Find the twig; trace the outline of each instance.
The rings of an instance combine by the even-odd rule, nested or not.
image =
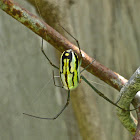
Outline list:
[[[121,93],[121,97],[119,103],[118,101],[118,105],[125,109],[129,109],[131,103],[135,96],[138,91],[140,91],[140,67],[139,67],[126,84],[121,90],[120,93]],[[131,114],[130,116],[130,112],[121,110],[122,109],[117,108],[117,114],[120,120],[126,129],[129,131],[134,135],[136,131],[137,123],[135,119]],[[137,105],[134,107],[138,107],[139,102],[138,104],[135,99],[134,105]],[[140,110],[136,110],[138,111],[138,113],[137,111],[138,115]],[[140,118],[138,119],[139,121],[140,119]],[[140,117],[139,115],[138,117]]]

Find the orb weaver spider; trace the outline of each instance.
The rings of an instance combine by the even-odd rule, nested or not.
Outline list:
[[[77,39],[68,32],[65,28],[60,25],[76,42],[79,49],[80,55],[81,57],[79,62],[78,57],[78,55],[71,49],[64,51],[61,55],[60,62],[60,66],[59,68],[51,62],[51,61],[47,56],[43,48],[43,37],[42,39],[42,43],[41,50],[44,55],[49,62],[54,68],[59,69],[60,78],[63,86],[56,85],[55,83],[54,70],[53,73],[53,77],[54,85],[58,87],[64,88],[69,91],[68,92],[67,101],[63,108],[61,109],[59,113],[58,113],[53,117],[41,117],[25,113],[22,113],[25,115],[36,118],[40,119],[55,120],[57,118],[58,118],[68,105],[70,101],[70,91],[75,89],[79,84],[80,83],[80,79],[83,79],[98,95],[102,97],[107,101],[111,103],[113,105],[123,110],[124,111],[133,111],[137,109],[138,108],[130,109],[132,110],[127,110],[117,105],[117,102],[115,103],[108,98],[101,92],[97,89],[82,75],[80,74],[84,71],[95,61],[95,59],[88,65],[82,70],[80,72],[80,67],[82,63],[82,56],[83,58],[81,51],[79,43]]]
[[[64,88],[69,91],[68,92],[67,101],[63,108],[61,109],[59,113],[58,113],[53,117],[50,118],[46,117],[41,117],[25,113],[22,113],[25,115],[36,118],[41,119],[54,120],[57,118],[58,118],[68,105],[70,101],[70,90],[74,90],[79,84],[80,83],[80,79],[83,79],[98,95],[102,97],[107,101],[113,105],[123,110],[124,111],[133,111],[137,109],[139,107],[129,110],[127,110],[117,105],[117,104],[120,99],[115,103],[108,98],[101,92],[97,89],[82,75],[80,74],[84,71],[95,61],[95,59],[82,70],[80,72],[80,67],[82,63],[82,56],[83,58],[80,47],[78,40],[63,27],[59,24],[61,28],[69,34],[76,42],[79,49],[80,55],[80,62],[78,59],[78,55],[71,49],[65,51],[61,54],[60,63],[60,67],[58,67],[52,63],[50,59],[47,56],[43,48],[43,37],[42,40],[41,50],[44,55],[48,61],[54,68],[59,69],[60,78],[63,86],[59,86],[55,84],[54,71],[53,72],[53,77],[54,85],[58,87]],[[35,3],[37,7],[38,11],[41,17],[41,14],[36,2],[36,0],[35,1]]]

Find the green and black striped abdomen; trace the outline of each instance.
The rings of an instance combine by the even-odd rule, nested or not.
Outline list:
[[[68,90],[70,90],[74,89],[78,86],[80,78],[80,74],[79,63],[77,54],[75,53],[70,49],[71,50],[67,50],[62,53],[60,60],[60,77],[64,88]]]

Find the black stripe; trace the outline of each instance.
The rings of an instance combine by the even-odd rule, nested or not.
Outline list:
[[[68,83],[67,70],[67,66],[66,68],[65,79],[68,89],[69,89]],[[66,58],[66,62],[67,64],[67,60]]]
[[[72,75],[73,73],[72,81],[74,87],[74,77],[75,73],[73,71]]]
[[[62,74],[63,72],[64,62],[63,55],[62,57],[62,66],[61,70],[62,68]]]
[[[78,57],[76,53],[74,53],[76,60],[75,62],[76,66],[76,71],[78,68]]]
[[[70,65],[72,61],[72,52],[70,52],[69,55],[68,60],[69,58],[69,70],[71,74],[71,65]]]
[[[67,72],[66,70],[65,79],[66,83],[68,88],[69,89],[67,76]]]
[[[71,65],[70,64],[72,60],[72,52],[71,51],[69,52],[65,51],[62,56],[62,72],[63,74],[64,61],[65,59],[69,59],[69,70],[71,73],[70,69],[71,71]],[[69,55],[68,56],[64,54],[68,53]]]

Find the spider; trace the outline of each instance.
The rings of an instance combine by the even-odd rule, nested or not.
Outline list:
[[[131,110],[127,110],[119,106],[108,98],[101,92],[97,89],[82,75],[80,74],[84,71],[95,61],[95,59],[81,71],[80,72],[80,67],[82,63],[82,56],[83,58],[81,51],[79,43],[77,39],[68,32],[65,28],[60,25],[76,42],[79,49],[80,55],[80,60],[78,60],[78,55],[71,49],[64,51],[61,55],[60,61],[60,65],[59,68],[51,62],[51,61],[47,56],[43,48],[43,37],[42,40],[41,50],[43,54],[49,62],[54,68],[59,69],[59,71],[61,82],[63,86],[60,86],[55,84],[54,71],[53,72],[53,78],[54,84],[55,86],[63,88],[67,90],[68,92],[67,100],[65,105],[64,106],[60,111],[60,112],[53,117],[41,117],[25,113],[22,114],[29,116],[30,116],[35,118],[51,120],[56,120],[54,119],[58,118],[68,105],[70,101],[70,91],[75,89],[79,84],[81,79],[83,79],[98,95],[102,97],[113,105],[125,111],[132,111],[138,109],[136,108]]]
[[[59,69],[60,78],[63,86],[59,86],[55,84],[54,71],[53,72],[53,77],[54,85],[58,87],[65,88],[68,92],[67,101],[63,108],[60,111],[60,112],[53,117],[49,118],[50,117],[41,117],[25,113],[22,113],[25,115],[40,119],[54,120],[57,118],[58,118],[68,105],[70,101],[70,91],[75,89],[79,84],[81,79],[83,79],[98,95],[102,97],[107,101],[111,103],[113,105],[123,110],[124,111],[133,111],[137,109],[138,108],[130,109],[132,110],[127,110],[117,105],[117,104],[120,99],[115,103],[108,98],[101,92],[97,89],[82,75],[80,74],[84,71],[95,61],[95,59],[81,71],[80,72],[80,67],[82,63],[82,56],[83,58],[81,51],[79,43],[79,41],[63,27],[59,24],[61,28],[69,34],[76,42],[79,49],[80,55],[80,62],[78,59],[78,55],[71,49],[64,51],[61,56],[60,61],[60,66],[58,67],[52,63],[50,59],[47,56],[43,48],[43,37],[42,40],[41,50],[43,54],[49,62],[54,68]],[[35,3],[37,7],[38,11],[41,17],[41,14],[36,2],[36,0],[35,1]]]

